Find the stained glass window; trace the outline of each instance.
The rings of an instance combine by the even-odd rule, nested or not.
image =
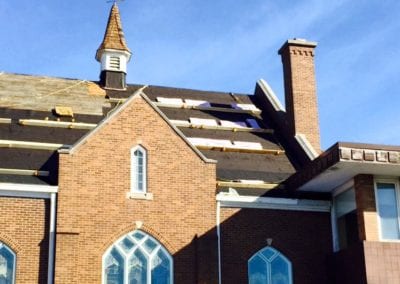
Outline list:
[[[292,284],[292,271],[291,262],[277,250],[271,247],[266,247],[258,252],[252,256],[248,262],[248,268],[249,284]]]
[[[112,247],[108,249],[103,258],[103,284],[172,284],[173,280],[172,275],[172,257],[162,245],[156,240],[147,234],[139,230],[136,230],[126,235],[117,241]]]
[[[15,283],[15,265],[16,257],[14,252],[7,246],[1,242],[0,243],[0,283],[3,284],[11,284]]]

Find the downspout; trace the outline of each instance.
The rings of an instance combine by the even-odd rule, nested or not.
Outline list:
[[[217,237],[218,253],[218,283],[220,284],[222,283],[221,278],[221,243],[220,224],[220,201],[217,201],[216,216]]]
[[[54,266],[55,244],[55,232],[56,204],[56,193],[51,193],[50,198],[50,219],[49,238],[49,242],[48,263],[48,270],[47,283],[49,284],[53,284],[54,282]]]

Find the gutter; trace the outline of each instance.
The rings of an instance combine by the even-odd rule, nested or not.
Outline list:
[[[246,208],[269,209],[278,210],[299,211],[322,212],[330,212],[331,208],[331,201],[319,200],[298,199],[284,198],[268,197],[248,196],[242,196],[235,193],[221,193],[223,192],[217,194],[216,198],[221,207],[240,208]]]

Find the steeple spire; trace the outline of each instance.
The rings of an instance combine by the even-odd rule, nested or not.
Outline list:
[[[96,53],[96,60],[101,63],[101,67],[100,82],[103,87],[114,89],[126,89],[126,66],[130,59],[131,53],[126,43],[122,27],[119,10],[115,1],[111,9],[109,16],[104,38]]]

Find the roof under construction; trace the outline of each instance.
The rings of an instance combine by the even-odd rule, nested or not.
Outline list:
[[[122,103],[143,85],[129,85],[126,90],[105,90],[99,87],[97,82],[12,74],[1,74],[0,79],[0,161],[0,182],[12,182],[57,184],[58,166],[58,149],[71,147],[82,137],[93,129],[107,116],[122,105]],[[294,168],[271,125],[262,115],[263,110],[252,95],[237,94],[152,86],[148,86],[142,91],[161,112],[168,118],[169,122],[180,130],[191,144],[202,152],[206,158],[217,160],[217,177],[222,188],[233,183],[239,185],[250,181],[257,184],[254,188],[266,188],[265,184],[278,184],[295,172]]]

